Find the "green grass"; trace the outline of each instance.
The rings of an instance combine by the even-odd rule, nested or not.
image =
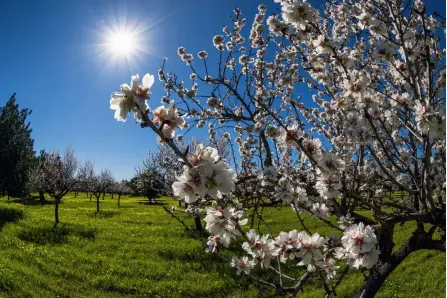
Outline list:
[[[271,297],[276,295],[271,290],[250,282],[248,277],[236,275],[234,270],[226,263],[218,260],[215,256],[203,253],[201,242],[191,238],[181,225],[164,212],[161,205],[146,205],[143,198],[121,198],[121,207],[116,206],[117,200],[106,199],[101,201],[101,213],[95,213],[95,201],[91,201],[81,193],[76,199],[72,196],[67,196],[59,207],[61,224],[54,228],[54,209],[52,205],[25,205],[0,198],[0,297],[234,297]],[[445,297],[445,254],[431,251],[420,251],[413,254],[390,276],[377,297]],[[280,212],[272,208],[267,211],[265,217],[273,232],[302,228],[288,207]],[[351,297],[362,283],[362,274],[357,272],[348,276],[337,292],[338,297]],[[315,280],[311,280],[299,297],[324,297],[324,292]],[[413,226],[408,224],[399,228],[395,242],[401,243],[411,234]],[[305,223],[313,230],[326,233],[332,230],[305,216]],[[165,197],[162,202],[171,205],[178,205],[174,200]],[[289,265],[286,270],[292,272],[302,269]]]

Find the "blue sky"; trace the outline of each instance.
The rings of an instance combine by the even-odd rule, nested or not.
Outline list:
[[[240,7],[250,23],[254,16],[258,4],[270,1],[164,0],[119,1],[89,0],[63,1],[55,0],[25,1],[4,1],[0,13],[0,105],[4,103],[13,92],[17,92],[17,101],[20,106],[32,109],[31,122],[36,153],[41,149],[62,151],[69,144],[81,162],[87,159],[94,161],[97,169],[110,168],[117,179],[130,178],[134,175],[134,167],[140,164],[150,149],[155,149],[156,137],[149,129],[141,129],[130,116],[126,123],[117,122],[113,117],[113,111],[109,109],[110,92],[119,90],[119,85],[130,80],[132,74],[156,73],[164,57],[168,58],[167,69],[176,72],[187,81],[189,74],[188,68],[181,63],[176,53],[178,46],[185,46],[188,52],[195,54],[203,49],[213,53],[211,39],[216,34],[220,34],[222,26],[229,23],[228,16],[235,6]],[[112,28],[117,23],[144,30],[141,34],[141,40],[148,53],[138,55],[131,66],[124,58],[111,63],[112,54],[100,45],[108,28]],[[153,108],[157,107],[163,94],[162,86],[156,81],[149,104]],[[426,1],[428,7],[445,13],[445,1]],[[206,130],[196,133],[200,137],[204,137]],[[319,6],[324,1],[309,1]],[[278,6],[269,3],[270,11]]]

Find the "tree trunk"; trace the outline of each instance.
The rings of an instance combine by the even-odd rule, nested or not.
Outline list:
[[[203,230],[203,229],[200,217],[198,216],[196,216],[194,217],[195,227],[198,232],[202,232]]]
[[[380,238],[379,243],[379,247],[381,247],[381,252],[378,263],[370,271],[370,275],[364,279],[365,281],[359,296],[361,298],[371,298],[375,296],[383,284],[386,279],[406,258],[409,255],[413,252],[422,249],[432,249],[445,252],[445,242],[441,240],[434,240],[431,235],[427,233],[422,229],[418,229],[413,234],[398,250],[391,254],[392,246],[385,247],[381,244],[391,241],[389,235],[393,235],[388,233],[383,233]]]
[[[365,280],[361,293],[359,297],[362,298],[374,298],[377,293],[380,289],[386,279],[389,275],[397,266],[392,266],[388,263],[383,264],[377,264],[370,275]]]
[[[100,201],[99,203],[100,193],[97,198],[96,206],[97,208],[97,212],[101,211],[100,210]]]
[[[112,191],[111,195],[111,199],[114,199],[114,195]]]
[[[90,193],[90,201],[92,201],[92,193]]]
[[[75,191],[74,193],[75,195],[75,199],[77,196],[77,191]]]
[[[118,194],[118,206],[120,206],[120,200],[121,194]]]
[[[105,193],[104,191],[102,199],[104,200],[105,198]]]
[[[59,201],[57,198],[55,201],[55,224],[58,224],[59,222],[58,209],[59,205]]]
[[[178,200],[178,206],[181,207],[181,200]]]
[[[43,191],[39,191],[39,202],[42,204],[44,204],[45,200],[44,192]]]

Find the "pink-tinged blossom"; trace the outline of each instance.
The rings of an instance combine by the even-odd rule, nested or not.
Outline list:
[[[154,76],[147,74],[143,77],[142,83],[143,84],[139,85],[139,78],[138,74],[131,77],[130,85],[127,84],[123,84],[120,86],[121,92],[116,92],[112,93],[110,103],[110,109],[115,110],[115,113],[114,117],[116,120],[126,122],[128,113],[132,110],[134,113],[134,118],[137,122],[141,122],[142,118],[142,114],[148,110],[149,108],[146,101],[151,95],[150,89],[154,82]]]
[[[313,217],[324,219],[328,219],[329,209],[325,204],[315,203],[312,206],[311,210],[312,212],[312,217]]]
[[[230,264],[233,267],[237,269],[237,275],[240,275],[241,272],[244,272],[245,274],[249,274],[251,269],[253,269],[254,268],[256,264],[255,260],[248,260],[250,259],[246,256],[245,256],[241,258],[233,257]]]
[[[336,177],[329,174],[322,173],[321,172],[317,178],[316,187],[316,188],[319,193],[323,198],[328,199],[333,198],[339,195],[339,191],[342,187],[342,185]]]
[[[202,182],[200,175],[196,169],[190,169],[185,167],[183,174],[181,176],[177,177],[177,181],[173,183],[172,187],[174,195],[179,197],[179,199],[183,200],[189,204],[196,202],[199,199],[195,192],[200,193],[199,189]]]
[[[259,261],[262,267],[268,269],[270,266],[270,260],[277,256],[277,249],[275,243],[273,239],[268,239],[270,235],[263,235],[265,236],[258,235],[254,229],[251,229],[247,234],[246,232],[246,237],[247,241],[242,244],[242,248],[250,255],[255,258]]]
[[[219,245],[224,246],[222,247],[228,248],[230,243],[230,239],[227,235],[223,234],[225,235],[214,235],[209,237],[207,243],[207,247],[205,251],[208,252],[214,253],[218,248]]]
[[[297,125],[296,124],[291,126],[287,127],[287,130],[281,126],[279,135],[278,140],[282,145],[288,145],[297,146],[297,142],[299,139],[303,134],[303,132],[299,129]]]
[[[278,247],[277,253],[282,263],[285,263],[287,259],[291,260],[295,259],[295,253],[297,252],[298,246],[299,245],[298,240],[299,233],[297,230],[293,230],[289,232],[280,232],[280,233],[275,239],[275,243],[276,247]]]
[[[328,280],[332,279],[336,276],[337,272],[337,270],[341,267],[337,266],[336,267],[336,263],[335,259],[331,258],[329,258],[329,259],[317,262],[318,267],[322,269],[326,274],[326,279]]]
[[[418,128],[423,134],[427,134],[430,127],[430,114],[428,109],[425,104],[417,103],[415,107],[415,115],[416,115],[415,119],[417,123]]]
[[[297,264],[301,266],[305,266],[311,265],[312,259],[317,261],[323,259],[323,256],[320,250],[325,243],[325,239],[315,232],[311,237],[305,232],[300,232],[298,236],[298,249],[299,253],[296,255],[302,260]],[[312,269],[311,267],[307,269]]]
[[[365,227],[363,223],[352,225],[352,226],[345,230],[344,234],[341,240],[343,248],[337,248],[335,256],[340,259],[347,259],[349,265],[355,268],[359,269],[360,267],[364,267],[368,269],[372,268],[377,263],[379,252],[376,247],[377,243],[376,235],[370,226]]]
[[[243,215],[243,211],[236,211],[235,208],[219,208],[215,209],[210,207],[207,211],[207,214],[204,220],[206,223],[205,229],[209,231],[212,235],[225,235],[230,237],[233,236],[241,236],[241,233],[236,227],[237,224],[242,225],[246,224],[248,220],[239,220]]]
[[[162,105],[153,111],[153,122],[161,127],[163,134],[166,138],[173,138],[176,129],[183,129],[186,125],[186,123],[183,116],[179,116],[178,109],[174,107],[174,103],[171,102],[167,109]]]

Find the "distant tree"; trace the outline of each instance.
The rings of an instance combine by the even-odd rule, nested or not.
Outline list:
[[[44,160],[43,172],[44,178],[43,177],[45,191],[55,200],[55,224],[59,223],[58,209],[61,199],[69,192],[73,189],[77,182],[76,174],[77,168],[77,160],[72,150],[67,146],[64,155],[62,159],[58,153],[52,153],[46,154]]]
[[[90,195],[90,202],[92,198],[92,179],[93,179],[95,175],[94,170],[94,165],[93,163],[89,161],[85,161],[84,165],[80,167],[78,173],[77,177],[79,182],[78,185],[82,191],[86,192],[89,197]]]
[[[19,109],[19,105],[15,103],[15,92],[6,103],[5,106],[0,108],[0,191],[3,195],[12,196],[24,196],[27,192],[26,187],[29,181],[29,177],[35,158],[35,153],[33,149],[34,142],[31,136],[30,122],[26,123],[27,116],[31,114],[31,110],[25,109]]]
[[[118,196],[118,206],[120,206],[120,199],[122,195],[129,195],[132,191],[130,187],[128,186],[127,185],[127,181],[124,180],[120,182],[115,182],[113,187],[114,191]]]
[[[113,184],[113,177],[111,172],[108,168],[104,170],[103,169],[99,175],[95,174],[94,171],[89,171],[91,170],[85,171],[89,174],[86,177],[87,184],[91,194],[96,197],[96,211],[100,213],[100,198],[101,194],[105,193],[108,188]],[[85,164],[81,169],[81,172],[84,171]]]
[[[138,193],[143,196],[147,197],[150,203],[152,204],[156,202],[156,199],[166,194],[167,187],[162,175],[154,169],[148,168],[143,168],[138,171],[137,178],[137,183]]]
[[[116,182],[114,177],[113,176],[112,172],[109,170],[108,170],[110,175],[109,179],[108,184],[104,190],[102,194],[102,198],[104,201],[106,193],[108,193],[112,195],[112,199],[113,199],[113,195],[114,187],[115,182]]]
[[[47,153],[42,149],[39,156],[35,160],[35,166],[31,169],[29,177],[29,184],[28,189],[33,192],[37,192],[39,195],[39,200],[42,205],[45,201],[45,194],[44,196],[46,186],[45,179],[45,169]]]
[[[140,196],[138,185],[138,180],[137,176],[135,176],[131,178],[130,181],[127,181],[126,184],[130,189],[131,191],[131,195],[134,196]]]

